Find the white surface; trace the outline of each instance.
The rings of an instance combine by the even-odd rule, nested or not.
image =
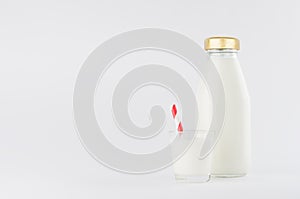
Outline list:
[[[203,197],[220,198],[299,198],[300,192],[297,185],[300,177],[298,151],[300,151],[299,121],[300,105],[299,83],[300,9],[299,1],[288,0],[279,2],[269,0],[239,1],[235,0],[221,1],[183,1],[179,3],[175,1],[139,1],[135,0],[123,1],[108,0],[104,1],[9,1],[1,0],[0,5],[0,172],[0,198],[121,198],[199,198]],[[92,159],[82,147],[74,130],[72,114],[72,92],[77,73],[89,53],[99,44],[117,33],[141,27],[154,27],[171,29],[183,33],[201,44],[205,38],[214,35],[226,35],[239,37],[241,41],[240,59],[249,89],[252,103],[253,157],[253,166],[249,177],[239,179],[219,180],[206,184],[175,184],[171,169],[144,176],[134,176],[117,173],[102,166]]]

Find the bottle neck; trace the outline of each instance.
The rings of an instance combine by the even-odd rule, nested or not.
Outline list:
[[[207,53],[211,56],[229,57],[237,57],[238,51],[239,50],[231,49],[213,49],[211,50],[207,50]]]

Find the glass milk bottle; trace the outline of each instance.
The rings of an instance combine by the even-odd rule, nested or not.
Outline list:
[[[212,156],[211,175],[217,177],[235,177],[247,175],[251,157],[251,152],[250,109],[250,101],[248,91],[238,59],[238,51],[240,48],[239,39],[228,37],[212,37],[205,40],[205,47],[212,61],[215,65],[219,73],[223,83],[225,94],[225,117],[223,129],[220,138],[214,148]]]

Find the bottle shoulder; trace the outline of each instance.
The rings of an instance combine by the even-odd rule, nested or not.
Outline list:
[[[237,97],[249,98],[248,90],[244,76],[242,69],[242,68],[238,59],[237,56],[231,57],[229,57],[211,56],[211,59],[218,71],[222,80],[225,91],[232,96]]]

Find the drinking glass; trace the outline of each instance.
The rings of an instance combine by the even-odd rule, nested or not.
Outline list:
[[[185,131],[181,132],[173,131],[171,132],[174,138],[174,133],[177,134],[178,140],[184,144],[188,144],[188,142],[191,142],[189,146],[182,154],[173,164],[173,168],[176,181],[181,182],[206,182],[210,180],[211,156],[210,154],[201,160],[200,156],[200,152],[203,144],[206,139],[210,139],[211,135],[206,131],[197,130],[195,131]],[[174,151],[174,148],[171,148],[171,151]],[[191,140],[191,136],[193,137]],[[175,147],[177,146],[172,146]]]

